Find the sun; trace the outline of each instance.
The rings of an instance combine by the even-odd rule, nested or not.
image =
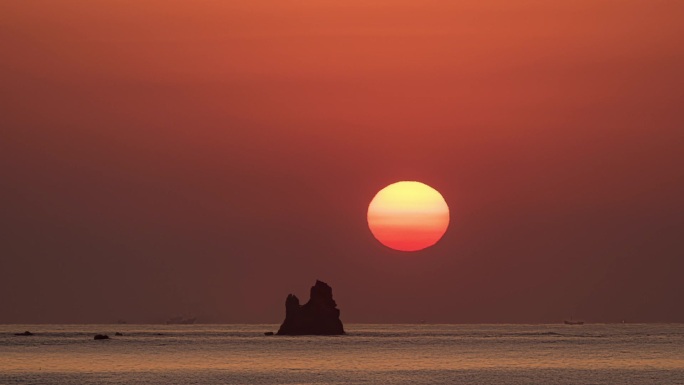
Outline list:
[[[395,250],[406,251],[418,251],[434,245],[442,238],[448,227],[450,219],[449,209],[442,195],[435,189],[425,184],[414,181],[401,181],[390,185],[379,191],[369,204],[367,216],[368,225],[375,238],[384,245]]]

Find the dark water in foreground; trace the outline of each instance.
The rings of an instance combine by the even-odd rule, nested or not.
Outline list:
[[[266,337],[262,332],[277,330],[275,325],[0,325],[0,384],[364,384],[660,384],[684,384],[684,324],[626,325],[372,325],[346,325],[349,335],[336,337]],[[112,340],[93,341],[93,334],[105,332]],[[36,336],[22,337],[12,335],[25,330],[35,331]],[[112,337],[115,331],[123,332],[123,337]]]

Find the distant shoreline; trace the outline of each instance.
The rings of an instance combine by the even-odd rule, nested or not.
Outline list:
[[[195,326],[232,325],[251,325],[255,326],[259,325],[278,326],[280,323],[208,323],[196,322],[193,324],[177,324],[155,323],[124,323],[126,324],[104,322],[100,323],[43,323],[34,323],[30,322],[24,323],[0,323],[0,326],[27,325],[67,325],[71,326],[86,325],[115,325],[121,327],[141,325],[142,326],[150,326],[179,327],[190,328]],[[563,324],[563,319],[557,322],[521,323],[503,322],[497,323],[493,322],[473,323],[445,323],[437,322],[433,323],[429,322],[408,322],[381,323],[377,322],[345,322],[345,324],[354,325],[404,325],[427,326],[448,325],[453,326],[484,325],[502,326],[509,325],[515,325],[522,326],[526,325],[535,326],[551,325],[572,326]],[[586,321],[582,326],[595,325],[671,325],[684,324],[684,321],[679,321],[669,322],[667,321],[659,322],[597,322]]]

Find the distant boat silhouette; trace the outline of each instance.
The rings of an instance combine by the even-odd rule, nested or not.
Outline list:
[[[196,317],[187,318],[179,316],[177,317],[173,317],[166,321],[167,326],[168,325],[177,324],[194,324]]]
[[[570,320],[564,320],[564,324],[569,325],[583,325],[584,323],[584,321],[578,320],[573,320],[571,316]]]

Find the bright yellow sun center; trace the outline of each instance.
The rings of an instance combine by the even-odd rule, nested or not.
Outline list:
[[[444,235],[449,223],[449,209],[443,197],[438,191],[423,183],[412,181],[402,181],[390,185],[378,192],[369,205],[367,218],[370,230],[379,241],[386,246],[400,251],[413,251],[420,250],[433,245]]]

